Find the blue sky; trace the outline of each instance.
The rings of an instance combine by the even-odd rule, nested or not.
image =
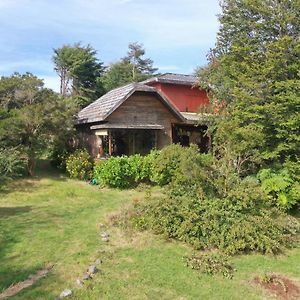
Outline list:
[[[66,44],[80,42],[84,45],[89,44],[98,51],[97,57],[106,65],[116,61],[125,55],[130,42],[142,42],[146,50],[146,56],[151,58],[160,72],[192,73],[196,66],[206,65],[206,55],[210,48],[214,46],[218,24],[217,15],[220,11],[218,0],[106,0],[0,0],[0,75],[8,76],[16,71],[22,73],[27,71],[31,72],[44,80],[46,86],[58,90],[59,82],[58,77],[54,71],[51,59],[54,49]]]

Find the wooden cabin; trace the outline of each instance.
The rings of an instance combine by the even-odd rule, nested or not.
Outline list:
[[[207,127],[198,125],[198,116],[196,107],[208,103],[206,94],[193,86],[196,78],[192,76],[173,74],[165,74],[145,81],[141,83],[130,84],[113,90],[104,95],[78,113],[76,126],[81,144],[88,149],[92,156],[100,158],[115,155],[130,155],[138,153],[143,155],[149,153],[153,148],[160,149],[174,142],[187,146],[192,143],[197,144],[202,151],[208,150],[209,139],[205,134]]]

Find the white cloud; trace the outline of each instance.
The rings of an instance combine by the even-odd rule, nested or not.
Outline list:
[[[189,69],[195,64],[203,64],[205,60],[205,54],[214,44],[217,27],[218,0],[163,0],[157,1],[137,0],[17,0],[0,0],[0,72],[5,73],[11,70],[16,71],[28,69],[35,74],[52,74],[53,66],[51,61],[52,49],[63,45],[80,41],[84,44],[90,43],[95,49],[99,50],[100,59],[107,63],[117,60],[126,54],[128,43],[135,41],[142,42],[146,49],[146,55],[154,59],[155,65],[162,65],[161,71],[173,71]],[[50,75],[48,81],[54,83]]]

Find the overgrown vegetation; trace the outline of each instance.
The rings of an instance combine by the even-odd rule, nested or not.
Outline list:
[[[73,115],[76,110],[75,106],[69,103],[67,99],[62,98],[52,91],[44,88],[42,80],[29,73],[22,75],[17,73],[11,76],[0,78],[0,149],[6,149],[7,159],[11,158],[10,161],[11,170],[10,175],[14,175],[12,165],[22,166],[18,162],[22,157],[26,162],[26,171],[30,176],[34,175],[36,161],[39,156],[46,152],[51,150],[61,137],[73,136],[70,134],[74,132],[73,125]],[[19,168],[15,172],[16,176],[19,172]],[[21,155],[15,154],[17,150]],[[1,174],[8,174],[8,171]],[[16,160],[13,163],[12,159]]]
[[[270,198],[270,199],[274,201],[276,205],[285,210],[288,210],[300,203],[300,185],[299,181],[294,180],[290,174],[288,169],[283,168],[278,170],[266,169],[261,169],[257,176],[261,183],[262,187],[265,192]]]
[[[101,161],[97,162],[94,171],[94,176],[98,183],[116,188],[126,188],[133,187],[141,183],[150,183],[156,185],[163,186],[168,184],[176,177],[175,175],[179,172],[181,165],[186,163],[190,156],[194,156],[199,157],[196,145],[189,148],[184,148],[177,144],[173,144],[161,150],[152,150],[149,155],[143,156],[139,155],[116,157],[111,157],[105,161]]]
[[[122,217],[129,220],[120,222],[141,230],[147,229],[163,235],[189,243],[196,249],[218,249],[228,254],[246,253],[252,251],[264,253],[279,253],[287,247],[294,245],[297,240],[300,227],[296,219],[286,214],[277,208],[277,204],[266,193],[264,187],[253,177],[242,178],[234,168],[231,157],[216,157],[210,154],[199,154],[196,147],[184,148],[178,145],[172,145],[160,151],[150,154],[152,160],[149,169],[153,173],[147,174],[151,182],[159,185],[168,183],[167,192],[164,196],[154,197],[148,197],[146,201],[135,201],[133,207]],[[121,157],[102,164],[102,168],[106,166],[105,175],[109,174],[106,180],[120,180],[119,184],[126,182],[128,187],[131,181],[120,177],[120,174],[131,174],[130,178],[134,180],[133,174],[126,157]],[[154,182],[153,178],[160,178]],[[145,157],[146,162],[149,157]]]
[[[186,258],[186,262],[187,266],[200,272],[206,274],[210,275],[214,275],[221,274],[226,278],[232,279],[233,278],[234,268],[229,262],[227,257],[221,254],[211,253],[206,253],[208,254],[193,255],[191,256]]]
[[[87,180],[91,179],[92,175],[93,166],[93,162],[90,155],[89,154],[86,149],[77,149],[76,151],[69,156],[66,160],[66,170],[70,177],[82,180]]]
[[[1,148],[0,149],[0,186],[8,179],[22,175],[24,171],[26,163],[25,157],[16,149],[12,148],[7,149]]]

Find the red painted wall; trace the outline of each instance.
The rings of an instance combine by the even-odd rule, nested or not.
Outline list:
[[[186,111],[191,112],[198,112],[199,106],[204,105],[209,103],[209,100],[205,91],[198,88],[192,88],[191,86],[171,84],[161,83],[156,82],[148,84],[156,88],[161,92],[165,94],[170,101],[176,106],[179,111],[186,112]]]

